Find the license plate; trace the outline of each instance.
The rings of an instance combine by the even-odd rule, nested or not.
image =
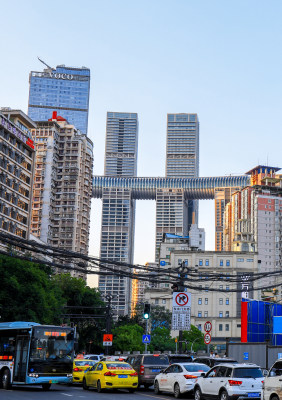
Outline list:
[[[60,381],[53,380],[51,381],[48,382],[50,383],[58,383]]]
[[[160,369],[152,369],[152,372],[160,372]]]
[[[256,393],[248,393],[248,397],[253,397],[254,398],[261,397],[260,393],[258,392],[254,392]]]
[[[118,378],[127,378],[129,376],[125,375],[118,375]]]

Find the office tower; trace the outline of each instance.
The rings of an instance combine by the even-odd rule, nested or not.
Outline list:
[[[60,65],[55,68],[49,66],[43,62],[46,67],[42,72],[31,71],[29,78],[30,89],[29,91],[28,114],[34,121],[47,121],[52,113],[52,111],[56,111],[71,124],[83,133],[87,135],[88,121],[89,98],[90,84],[90,70],[85,67],[77,68]]]
[[[275,174],[280,168],[259,165],[246,173],[250,176],[251,185],[243,188],[232,195],[230,203],[226,207],[224,217],[224,250],[257,252],[258,254],[258,264],[259,272],[268,273],[272,271],[277,271],[281,270],[282,250],[281,232],[282,228],[282,180],[280,176]],[[261,280],[259,286],[263,287],[280,285],[282,279],[278,274],[266,276]]]
[[[0,232],[6,232],[19,238],[29,239],[29,231],[31,211],[32,187],[32,181],[34,166],[34,158],[35,152],[31,134],[31,129],[37,126],[26,114],[19,110],[13,110],[9,108],[2,108],[0,111]]]
[[[197,114],[167,114],[167,121],[166,161],[166,178],[195,178],[199,176],[199,123]],[[183,190],[180,187],[175,189],[157,190],[156,201],[156,261],[158,260],[159,254],[159,249],[164,233],[169,233],[184,236],[188,235],[191,224],[198,224],[198,200],[188,200]]]
[[[33,139],[37,147],[34,179],[31,227],[31,233],[42,241],[55,247],[59,247],[66,250],[88,254],[89,242],[90,214],[92,188],[93,154],[93,144],[89,138],[54,112],[52,118],[46,121],[37,121],[37,128],[32,130]],[[72,275],[87,278],[83,273],[73,271]]]
[[[117,188],[104,188],[102,194],[102,221],[101,236],[100,257],[104,259],[133,264],[134,233],[135,223],[135,201],[132,197],[131,189],[124,188]],[[108,177],[123,177],[128,178],[136,176],[137,170],[138,125],[138,117],[136,113],[127,113],[107,112],[106,140],[105,155],[104,175]],[[119,315],[127,315],[130,309],[131,293],[131,280],[125,277],[111,276],[100,276],[99,281],[99,289],[103,295],[111,295],[113,304]],[[114,270],[128,270],[127,268],[120,266],[116,266]],[[102,267],[103,272],[108,271]]]

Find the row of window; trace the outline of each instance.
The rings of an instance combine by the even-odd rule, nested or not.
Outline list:
[[[207,318],[208,316],[208,311],[205,311],[203,314],[202,311],[198,311],[198,318],[202,318],[203,317]],[[223,311],[219,311],[219,318],[223,318],[224,316],[224,315]],[[228,310],[227,312],[226,310],[225,314],[225,318],[229,318],[230,315]]]
[[[203,304],[202,299],[203,298],[198,298],[198,305],[202,305]],[[230,304],[229,299],[230,298],[226,298],[225,300],[225,304],[228,305]],[[219,298],[219,305],[223,305],[223,298]],[[205,298],[204,303],[206,306],[208,303],[208,298]]]

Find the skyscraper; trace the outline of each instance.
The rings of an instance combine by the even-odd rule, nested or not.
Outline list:
[[[195,178],[199,176],[199,123],[197,114],[190,114],[182,113],[180,114],[168,114],[167,119],[166,165],[166,178]],[[174,189],[158,189],[156,195],[156,261],[158,260],[160,244],[164,233],[170,233],[182,236],[188,235],[191,224],[198,224],[198,200],[188,200],[185,195],[184,191],[179,187]]]
[[[135,222],[135,201],[132,197],[131,190],[126,188],[104,188],[102,194],[102,222],[101,235],[100,258],[127,263],[133,263],[134,234]],[[110,177],[135,177],[137,172],[138,123],[138,117],[136,113],[125,113],[107,112],[107,118],[105,160],[104,175]],[[130,309],[131,293],[131,280],[125,277],[111,276],[100,276],[99,283],[99,288],[102,294],[107,295],[111,295],[113,304],[120,315],[127,315]],[[127,269],[124,267],[120,266],[116,266],[115,269]],[[107,268],[100,267],[105,273]]]
[[[56,111],[70,123],[83,133],[87,135],[88,121],[89,98],[90,82],[90,70],[85,67],[77,68],[60,65],[53,69],[43,62],[48,67],[41,72],[31,71],[29,79],[30,86],[28,108],[28,114],[34,121],[47,121],[52,113],[52,111]]]

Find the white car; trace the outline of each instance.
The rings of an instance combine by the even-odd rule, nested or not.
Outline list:
[[[226,363],[224,364],[220,364],[214,367],[204,376],[197,379],[194,390],[194,396],[195,400],[200,400],[209,397],[219,398],[221,400],[236,399],[261,399],[262,386],[264,378],[260,367],[254,364],[238,364],[240,363],[232,364]]]
[[[209,371],[209,367],[207,365],[198,363],[187,362],[185,363],[177,363],[173,364],[168,367],[155,377],[154,384],[154,390],[156,394],[163,392],[173,393],[176,398],[180,397],[181,394],[186,393],[193,393],[195,381],[202,373]]]
[[[100,361],[103,356],[101,355],[91,354],[87,354],[86,356],[85,354],[83,358],[86,359],[88,359],[96,361]]]
[[[268,375],[265,378],[263,386],[263,400],[282,400],[282,359],[278,359],[273,365],[269,371]]]

